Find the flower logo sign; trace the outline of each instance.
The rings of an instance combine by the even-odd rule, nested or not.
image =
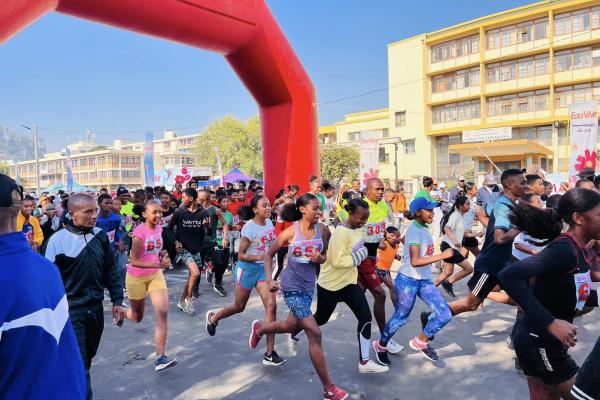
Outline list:
[[[597,155],[596,151],[590,151],[590,149],[586,149],[583,155],[577,156],[576,161],[575,168],[578,172],[586,168],[590,168],[594,170],[596,169],[597,159]]]

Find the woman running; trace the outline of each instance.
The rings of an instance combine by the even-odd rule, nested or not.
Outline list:
[[[264,268],[268,286],[272,292],[281,288],[281,293],[290,311],[287,320],[263,324],[257,320],[253,322],[249,341],[251,348],[255,348],[264,334],[287,333],[296,332],[300,329],[304,330],[309,342],[309,353],[314,367],[323,385],[323,395],[326,400],[340,400],[348,398],[348,393],[334,385],[330,378],[322,346],[321,332],[310,309],[316,280],[317,266],[325,262],[329,230],[325,225],[318,223],[322,215],[320,200],[312,194],[306,193],[299,198],[295,204],[286,205],[279,216],[285,221],[292,222],[292,226],[284,230],[277,238],[274,243],[265,253]],[[287,266],[281,275],[281,284],[271,278],[272,272],[273,257],[282,246],[289,243],[290,248],[289,259]]]
[[[368,251],[364,245],[361,228],[365,226],[369,217],[369,206],[363,199],[350,199],[345,206],[345,210],[348,214],[348,218],[345,224],[339,224],[333,232],[327,249],[328,255],[321,269],[317,282],[317,309],[314,315],[315,320],[319,326],[326,324],[337,307],[338,302],[343,302],[351,309],[358,321],[357,332],[359,347],[359,361],[358,368],[360,373],[384,373],[389,371],[389,367],[380,365],[371,360],[369,354],[372,315],[364,293],[358,283],[358,266],[368,257]],[[291,335],[293,341],[296,335]]]
[[[468,276],[473,272],[473,268],[467,258],[463,253],[468,255],[468,250],[463,247],[463,240],[466,227],[464,221],[464,215],[470,210],[471,204],[467,196],[460,195],[455,198],[455,202],[447,214],[442,218],[441,225],[441,229],[444,233],[443,239],[440,246],[441,252],[450,248],[453,252],[453,256],[442,263],[443,267],[443,271],[433,283],[436,287],[441,284],[443,289],[452,297],[456,297],[453,288],[454,283]],[[455,263],[463,270],[453,275]]]
[[[398,228],[391,226],[387,226],[384,238],[380,243],[377,255],[376,271],[384,285],[389,289],[391,301],[395,305],[397,301],[397,295],[395,289],[394,283],[392,279],[390,271],[394,260],[400,261],[401,257],[398,253],[399,245],[401,241],[400,232]]]
[[[577,329],[572,323],[576,313],[583,309],[591,290],[591,280],[590,269],[596,254],[590,252],[585,246],[592,240],[600,239],[600,193],[585,189],[571,189],[562,196],[556,209],[545,210],[534,207],[526,203],[517,204],[513,209],[512,222],[521,230],[536,238],[557,238],[538,254],[512,264],[499,273],[499,279],[507,293],[523,309],[524,315],[516,321],[512,336],[517,358],[524,373],[527,377],[531,399],[545,399],[572,398],[569,393],[574,383],[578,367],[567,351],[569,347],[575,346],[577,341]],[[561,235],[564,220],[568,225],[567,232]],[[535,278],[532,285],[528,286],[531,278]]]
[[[154,310],[156,321],[155,332],[156,350],[155,371],[160,371],[178,364],[176,360],[165,355],[165,351],[167,336],[167,318],[169,302],[166,282],[163,275],[162,269],[171,267],[171,263],[166,250],[161,250],[163,245],[161,220],[162,214],[160,206],[154,202],[150,201],[143,205],[142,218],[146,221],[134,229],[132,236],[132,246],[130,254],[131,263],[127,266],[126,285],[131,307],[127,310],[126,317],[133,322],[138,323],[142,321],[144,315],[146,295],[149,296]]]
[[[210,336],[214,336],[219,321],[244,311],[244,310],[254,287],[259,294],[265,309],[265,319],[268,324],[276,320],[276,305],[275,298],[267,284],[263,265],[265,254],[275,239],[275,231],[271,219],[271,204],[266,196],[254,196],[250,202],[250,206],[241,206],[238,213],[243,220],[248,220],[241,232],[241,236],[238,259],[235,273],[237,284],[234,303],[215,312],[208,311],[206,315],[206,329]],[[262,364],[279,366],[286,361],[274,351],[274,334],[269,334],[267,338],[267,347]]]
[[[449,322],[452,316],[448,305],[439,291],[433,284],[431,280],[431,269],[432,263],[453,257],[453,249],[449,248],[434,256],[434,245],[433,240],[426,225],[433,222],[433,211],[439,204],[431,201],[424,197],[413,199],[409,206],[410,212],[408,217],[414,217],[414,221],[406,232],[403,258],[405,263],[396,277],[395,285],[398,298],[395,313],[387,323],[379,341],[373,341],[373,347],[377,355],[378,362],[384,365],[390,364],[386,347],[389,341],[399,329],[406,323],[413,308],[418,295],[433,311],[421,333],[410,341],[409,345],[413,350],[421,352],[428,359],[432,361],[438,361],[436,350],[428,344],[433,339],[435,334]]]

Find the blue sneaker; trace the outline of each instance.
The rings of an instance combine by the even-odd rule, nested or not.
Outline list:
[[[167,356],[163,354],[156,359],[155,364],[155,371],[161,371],[168,368],[175,366],[177,364],[177,360],[176,359],[172,359]]]

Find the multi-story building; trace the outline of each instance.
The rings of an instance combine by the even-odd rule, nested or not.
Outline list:
[[[112,147],[95,150],[99,145],[79,142],[74,145],[69,145],[73,177],[74,181],[81,185],[96,189],[104,187],[112,190],[121,185],[132,187],[144,187],[143,165],[144,147],[144,142],[129,143],[122,140],[115,140]],[[154,153],[155,171],[166,168],[197,167],[192,151],[200,134],[180,136],[173,132],[169,131],[164,133],[164,138],[153,141],[154,147]],[[59,182],[66,183],[66,156],[64,151],[46,154],[39,162],[41,188],[47,187]],[[35,190],[36,180],[35,160],[18,162],[19,176],[22,184],[29,190]],[[14,166],[9,164],[10,170],[14,175]]]
[[[452,180],[461,173],[474,180],[486,173],[497,173],[491,161],[499,168],[526,168],[531,165],[540,166],[549,172],[566,172],[568,161],[568,104],[589,101],[600,101],[600,6],[596,0],[546,0],[462,23],[448,28],[388,44],[389,103],[388,120],[389,138],[401,138],[403,148],[399,165],[399,180],[410,192],[420,176],[431,175],[441,180]],[[470,131],[501,127],[505,139],[474,142]],[[393,180],[390,170],[382,167],[382,177]]]

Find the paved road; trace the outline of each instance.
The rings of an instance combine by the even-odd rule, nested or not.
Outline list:
[[[321,386],[309,360],[305,337],[296,357],[288,357],[284,335],[276,338],[276,350],[289,361],[281,367],[266,367],[261,364],[262,350],[249,350],[247,341],[251,321],[263,315],[262,303],[254,293],[244,313],[220,322],[216,337],[209,337],[204,328],[204,315],[206,310],[220,307],[232,301],[233,287],[231,274],[224,277],[230,297],[220,298],[203,280],[200,297],[196,303],[197,316],[182,314],[176,307],[176,299],[181,292],[185,276],[184,270],[168,271],[167,279],[170,295],[168,354],[180,360],[178,366],[157,374],[153,370],[154,352],[153,335],[154,319],[149,301],[145,320],[139,324],[126,323],[122,328],[113,327],[109,314],[110,308],[107,302],[105,330],[100,348],[92,366],[93,386],[97,400],[152,399],[206,400],[211,399],[245,400],[282,399],[296,400],[321,399]],[[361,375],[357,370],[356,320],[345,304],[340,304],[330,323],[323,327],[324,344],[331,375],[336,383],[350,392],[353,399],[522,399],[528,399],[525,377],[514,369],[514,353],[506,347],[505,340],[514,321],[515,308],[487,302],[483,310],[454,318],[437,337],[435,343],[439,350],[440,361],[434,364],[408,349],[407,343],[420,329],[418,314],[426,307],[419,300],[410,319],[394,338],[407,348],[397,357],[393,357],[390,373],[381,375]],[[580,365],[600,333],[600,323],[597,311],[577,320],[579,344],[571,353]],[[285,304],[278,299],[278,317],[283,318],[288,314]],[[466,283],[457,284],[457,296],[465,295]],[[388,304],[388,316],[392,311],[392,305]],[[374,327],[373,337],[379,337]]]

